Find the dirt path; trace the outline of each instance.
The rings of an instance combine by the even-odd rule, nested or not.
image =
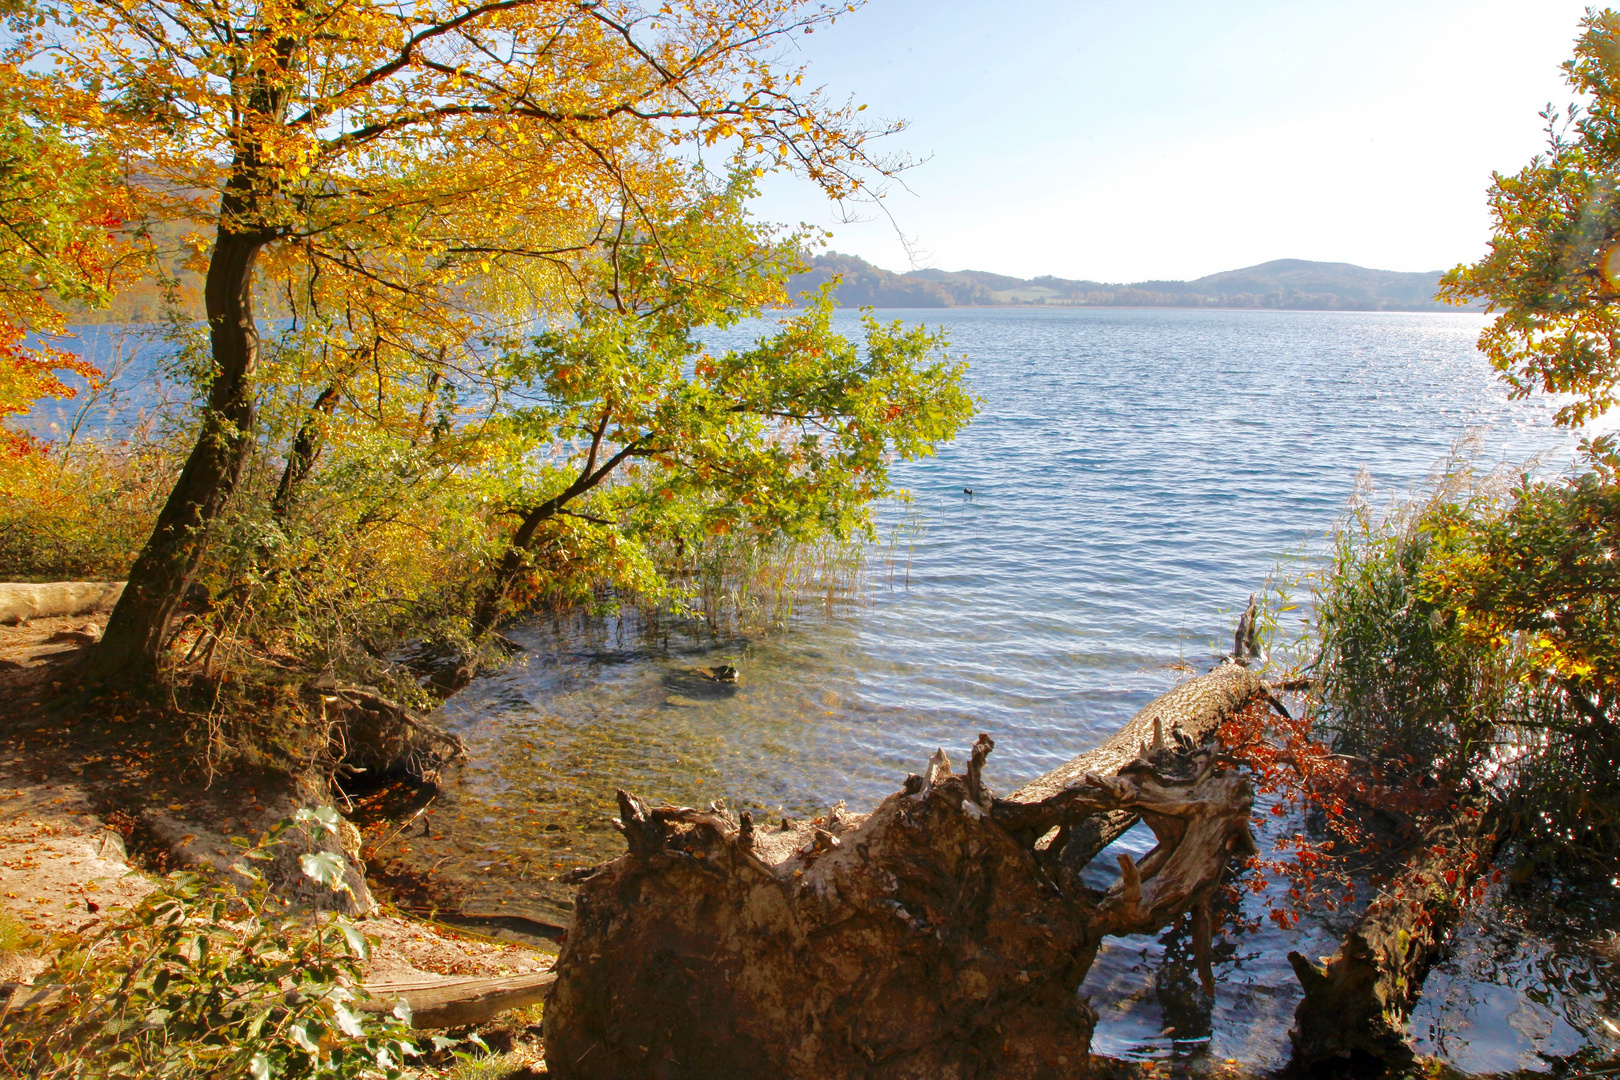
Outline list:
[[[185,787],[148,764],[163,748],[129,749],[137,738],[106,739],[109,725],[122,736],[133,736],[139,716],[115,700],[62,701],[73,693],[70,663],[99,638],[106,616],[40,619],[18,626],[0,626],[0,700],[11,706],[0,711],[0,982],[29,982],[45,965],[43,952],[52,937],[92,933],[110,914],[135,903],[154,887],[154,877],[136,870],[125,843],[138,832],[146,861],[160,867],[196,864],[198,853],[232,852],[223,835],[243,831],[220,819],[217,831],[206,826],[220,799]],[[367,983],[416,983],[440,977],[502,977],[550,970],[551,953],[383,912],[357,922],[374,947],[365,972]]]
[[[0,982],[29,982],[46,966],[42,951],[53,936],[91,933],[108,916],[136,903],[155,887],[151,877],[131,868],[122,836],[93,813],[83,790],[75,786],[23,782],[0,766],[0,908],[31,940],[20,948],[0,949]],[[365,970],[367,983],[412,983],[440,977],[497,977],[549,970],[551,956],[508,942],[483,939],[397,916],[379,915],[356,922],[374,946]]]

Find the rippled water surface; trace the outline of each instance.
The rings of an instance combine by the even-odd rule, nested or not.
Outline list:
[[[1571,439],[1553,430],[1545,403],[1510,401],[1472,345],[1483,321],[1475,315],[1119,310],[974,309],[882,314],[945,324],[984,405],[980,419],[935,458],[898,469],[916,499],[910,517],[888,508],[884,528],[911,521],[862,605],[804,613],[784,631],[725,641],[647,631],[630,621],[539,623],[514,629],[530,656],[455,697],[444,715],[472,746],[472,764],[429,811],[428,836],[414,831],[391,850],[460,884],[470,910],[562,920],[566,894],[547,879],[620,849],[606,823],[615,787],[687,804],[724,796],[730,803],[803,814],[844,798],[855,811],[870,807],[941,745],[959,759],[980,729],[997,739],[987,779],[1006,790],[1091,747],[1153,696],[1213,661],[1245,601],[1277,563],[1323,537],[1364,469],[1387,492],[1417,483],[1468,428],[1482,429],[1487,463],[1544,451],[1567,461]],[[1282,1060],[1297,991],[1284,952],[1330,953],[1343,926],[1325,919],[1288,934],[1272,929],[1226,942],[1214,1002],[1200,998],[1178,935],[1118,940],[1103,951],[1085,986],[1102,1016],[1095,1047],[1104,1052],[1264,1067]],[[1415,1024],[1427,1048],[1474,1072],[1524,1067],[1611,1037],[1603,926],[1575,942],[1584,981],[1548,977],[1548,956],[1571,947],[1496,923],[1433,976]],[[735,688],[694,677],[693,666],[724,661],[743,672]],[[744,341],[746,329],[714,344]]]

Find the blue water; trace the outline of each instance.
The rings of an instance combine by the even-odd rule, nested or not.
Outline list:
[[[457,877],[472,909],[561,917],[548,877],[620,849],[605,825],[615,787],[690,805],[722,796],[732,804],[803,814],[843,800],[859,811],[890,792],[939,745],[959,759],[981,729],[997,739],[986,775],[1005,791],[1094,745],[1156,694],[1213,662],[1246,600],[1280,564],[1298,573],[1363,478],[1382,498],[1411,489],[1470,431],[1482,466],[1546,454],[1553,468],[1571,460],[1573,438],[1551,427],[1551,402],[1512,402],[1474,347],[1481,315],[1218,311],[968,309],[880,313],[945,326],[983,404],[979,419],[936,457],[896,469],[915,502],[881,512],[883,535],[906,523],[896,546],[877,555],[866,601],[828,613],[814,607],[783,630],[724,641],[676,634],[652,642],[634,620],[536,622],[513,632],[534,650],[529,660],[479,682],[449,703],[445,717],[472,744],[473,762],[440,807],[446,838],[413,843],[413,856]],[[1298,992],[1285,952],[1331,953],[1345,924],[1338,916],[1226,939],[1213,1003],[1198,998],[1179,937],[1118,939],[1103,950],[1084,987],[1100,1013],[1098,1052],[1170,1059],[1192,1070],[1279,1065]],[[1494,937],[1434,975],[1414,1023],[1422,1047],[1473,1071],[1537,1066],[1540,1057],[1613,1041],[1589,993],[1536,973],[1572,947],[1490,924]],[[734,662],[743,673],[735,691],[710,688],[688,674],[696,663]],[[757,326],[713,338],[715,348],[746,342]],[[1151,843],[1144,831],[1121,842],[1140,856]],[[1513,985],[1552,985],[1536,1002]]]
[[[1381,498],[1411,489],[1470,431],[1484,465],[1547,454],[1552,468],[1569,461],[1574,439],[1551,426],[1551,402],[1511,401],[1473,344],[1484,322],[1480,315],[1106,309],[963,309],[880,313],[945,327],[983,405],[979,419],[936,457],[896,468],[915,502],[881,509],[880,532],[895,545],[874,552],[865,599],[828,611],[809,603],[787,628],[730,638],[674,633],[651,637],[635,619],[538,621],[511,631],[532,653],[453,698],[443,717],[470,742],[473,760],[431,809],[433,836],[397,840],[385,855],[428,869],[465,895],[467,911],[565,920],[566,891],[551,882],[561,870],[615,854],[622,846],[608,825],[615,787],[689,805],[724,796],[731,804],[802,815],[843,800],[865,810],[942,746],[960,761],[979,730],[997,739],[986,776],[1005,791],[1094,745],[1156,694],[1213,662],[1246,600],[1281,563],[1298,573],[1364,475]],[[1564,935],[1493,909],[1481,917],[1430,981],[1412,1027],[1421,1047],[1472,1073],[1533,1066],[1586,1045],[1617,1047],[1615,928],[1595,925]],[[1094,1045],[1098,1052],[1169,1059],[1194,1072],[1279,1065],[1298,992],[1285,952],[1331,953],[1345,921],[1337,916],[1225,939],[1213,1002],[1200,999],[1178,935],[1117,939],[1103,949],[1084,987],[1101,1017]],[[692,666],[733,662],[743,674],[734,690],[692,678]],[[758,326],[714,336],[714,347],[746,343]],[[1140,855],[1151,841],[1135,833],[1120,843]],[[847,331],[859,331],[855,313],[839,314]]]

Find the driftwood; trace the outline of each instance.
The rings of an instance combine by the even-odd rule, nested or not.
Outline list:
[[[418,1030],[470,1026],[483,1023],[506,1011],[538,1004],[543,1001],[556,977],[551,971],[533,974],[498,978],[439,979],[407,983],[367,983],[363,988],[370,999],[354,1003],[357,1011],[389,1012],[401,998],[410,1005],[412,1026]]]
[[[1296,1063],[1306,1068],[1338,1073],[1348,1066],[1403,1065],[1414,1057],[1405,1039],[1405,1022],[1416,1003],[1425,977],[1443,951],[1446,936],[1455,925],[1478,876],[1493,861],[1504,833],[1495,817],[1464,806],[1453,821],[1431,832],[1420,842],[1402,870],[1369,905],[1333,955],[1317,965],[1296,951],[1287,955],[1306,994],[1296,1010],[1296,1025],[1291,1035]]]
[[[556,978],[551,972],[492,978],[431,979],[413,982],[367,983],[360,988],[368,996],[351,1004],[359,1012],[382,1013],[392,1012],[401,999],[411,1008],[411,1025],[418,1029],[437,1029],[470,1026],[486,1022],[504,1012],[541,1003]],[[63,988],[57,985],[35,986],[13,983],[0,983],[0,1019],[8,1012],[53,1005],[62,998]]]
[[[40,584],[18,583],[0,583],[0,624],[15,625],[37,618],[72,616],[110,612],[122,593],[125,582],[60,582]]]
[[[1033,1078],[1072,1073],[1087,1057],[1095,1014],[1077,992],[1104,935],[1152,931],[1204,906],[1233,853],[1253,849],[1247,825],[1253,794],[1243,777],[1223,761],[1211,737],[1223,718],[1266,691],[1259,677],[1237,665],[1226,665],[1155,700],[1103,746],[1002,799],[984,787],[981,768],[994,743],[981,734],[964,774],[955,774],[943,750],[867,816],[834,811],[814,821],[764,830],[722,808],[653,807],[623,791],[618,798],[628,854],[585,874],[544,1017],[547,1067],[562,1078],[731,1077]],[[1153,828],[1159,844],[1139,862],[1120,856],[1121,879],[1102,893],[1079,882],[1080,857],[1139,818]],[[1208,914],[1193,921],[1208,958]]]

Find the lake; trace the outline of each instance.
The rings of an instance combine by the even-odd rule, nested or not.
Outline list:
[[[454,697],[443,716],[471,745],[472,762],[429,811],[433,835],[399,840],[390,852],[462,894],[469,912],[565,921],[567,896],[550,879],[623,850],[609,826],[614,788],[687,805],[724,797],[731,806],[804,815],[843,800],[859,812],[891,792],[939,746],[960,762],[979,730],[996,738],[987,780],[1005,791],[1093,746],[1156,694],[1216,661],[1248,596],[1279,566],[1298,574],[1363,477],[1383,498],[1416,485],[1470,431],[1484,465],[1546,453],[1553,464],[1569,461],[1573,439],[1553,429],[1547,401],[1512,402],[1474,347],[1481,315],[1114,309],[962,309],[878,313],[946,327],[984,405],[978,421],[936,457],[897,469],[914,503],[882,509],[879,532],[894,546],[874,553],[865,600],[829,610],[807,602],[786,628],[731,638],[648,628],[635,619],[538,621],[512,629],[531,654]],[[1612,996],[1620,981],[1603,917],[1589,914],[1579,934],[1560,933],[1510,904],[1500,905],[1431,978],[1413,1025],[1420,1047],[1472,1072],[1544,1066],[1541,1056],[1614,1043]],[[1281,1064],[1298,991],[1284,953],[1329,954],[1346,924],[1343,915],[1226,938],[1213,1002],[1198,993],[1185,940],[1176,933],[1111,941],[1083,987],[1100,1013],[1096,1051],[1171,1060],[1196,1073],[1234,1060],[1252,1069]],[[736,688],[703,683],[690,669],[724,661],[742,670]],[[715,348],[750,341],[758,326],[713,336]],[[1138,856],[1152,844],[1144,829],[1120,842]]]
[[[466,912],[565,922],[568,895],[555,876],[623,850],[609,823],[618,786],[653,800],[811,814],[843,799],[853,811],[868,809],[943,746],[959,764],[979,730],[996,739],[986,779],[1004,792],[1093,746],[1155,695],[1216,661],[1245,602],[1279,566],[1294,574],[1306,566],[1363,475],[1381,499],[1411,489],[1470,431],[1484,465],[1546,453],[1554,468],[1571,457],[1572,437],[1553,429],[1547,401],[1512,402],[1474,346],[1481,315],[1189,310],[1008,308],[880,312],[881,317],[945,325],[983,403],[981,417],[938,456],[896,470],[915,501],[884,508],[864,598],[830,608],[807,601],[785,627],[734,637],[644,625],[636,618],[539,620],[510,630],[530,653],[451,699],[442,718],[468,741],[473,759],[428,809],[429,835],[415,829],[387,844],[380,858],[463,897]],[[1546,1057],[1620,1046],[1620,980],[1609,897],[1585,892],[1562,908],[1496,896],[1429,980],[1412,1026],[1419,1048],[1473,1073],[1547,1067]],[[1184,935],[1111,939],[1083,986],[1101,1016],[1093,1047],[1101,1053],[1170,1060],[1180,1072],[1217,1074],[1228,1059],[1255,1070],[1282,1063],[1298,989],[1284,953],[1329,954],[1347,922],[1339,915],[1227,937],[1218,951],[1216,995],[1200,994]],[[690,669],[723,661],[742,671],[735,688],[703,682]],[[713,336],[715,348],[748,342],[758,325]],[[1119,842],[1138,856],[1152,843],[1141,829]],[[1106,855],[1093,864],[1100,885],[1112,878]],[[1296,822],[1265,817],[1264,829],[1292,831]],[[1256,917],[1262,900],[1247,898],[1239,916]],[[839,313],[844,327],[858,331],[857,313]]]

